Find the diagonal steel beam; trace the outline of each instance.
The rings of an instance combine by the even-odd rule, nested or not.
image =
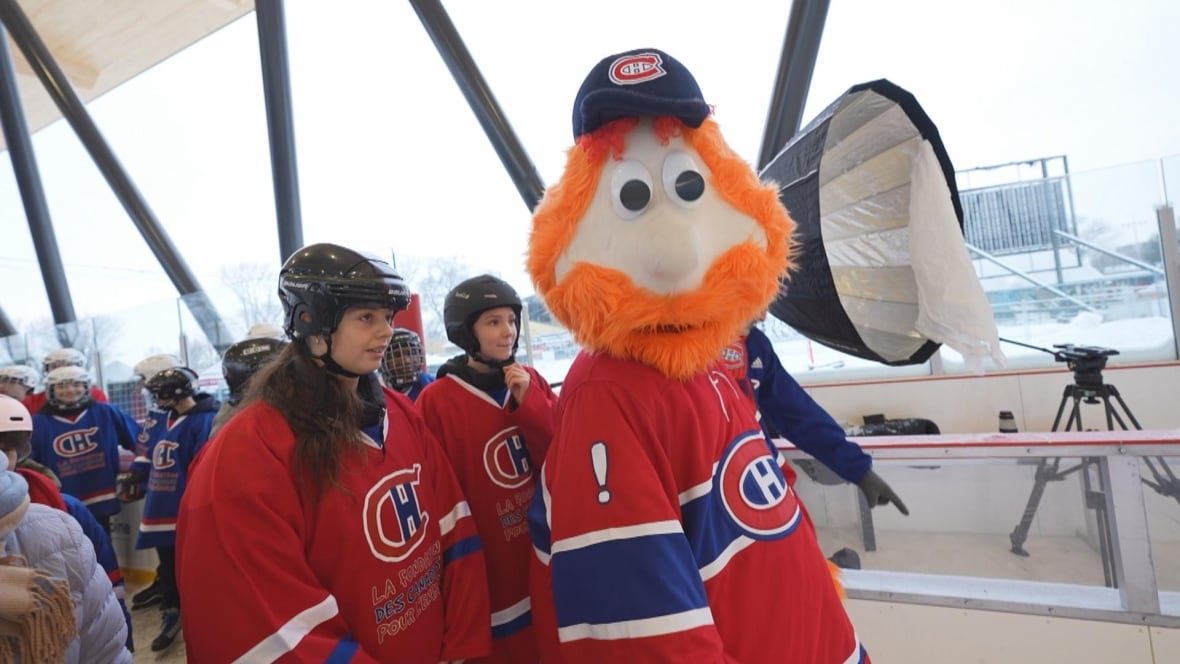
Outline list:
[[[0,0],[0,22],[8,29],[17,45],[51,97],[71,126],[176,288],[212,345],[220,352],[234,341],[213,305],[152,211],[109,146],[84,106],[16,0]]]
[[[76,320],[76,315],[51,219],[20,97],[4,28],[0,24],[0,121],[22,201],[54,321],[58,325]],[[0,328],[12,328],[11,322],[0,314]],[[0,336],[14,333],[0,329]]]
[[[448,67],[530,211],[535,209],[544,192],[544,185],[533,164],[512,128],[448,15],[438,0],[410,0],[439,53]]]
[[[800,128],[801,120],[815,65],[829,4],[828,0],[793,0],[789,17],[763,138],[759,155],[757,172],[762,171]]]
[[[0,337],[8,337],[16,334],[17,332],[12,322],[2,308],[0,308]],[[2,39],[4,35],[0,35],[0,39]]]

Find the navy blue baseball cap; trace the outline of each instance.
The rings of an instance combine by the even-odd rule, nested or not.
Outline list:
[[[573,108],[573,132],[575,139],[591,132],[614,120],[625,117],[675,116],[692,128],[698,128],[710,114],[710,107],[705,101],[695,78],[677,59],[657,49],[646,48],[628,51],[604,58],[591,70],[578,91]]]

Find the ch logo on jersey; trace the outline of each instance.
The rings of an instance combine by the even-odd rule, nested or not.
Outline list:
[[[415,464],[411,469],[403,469],[385,476],[370,488],[365,498],[363,528],[371,551],[377,559],[387,562],[399,562],[409,557],[425,538],[426,528],[430,521],[429,513],[421,508],[417,488],[420,482],[421,464]]]
[[[513,426],[498,432],[485,445],[483,455],[484,466],[489,478],[498,486],[509,489],[520,488],[532,479],[532,469],[523,438],[519,435],[517,427]]]
[[[176,465],[176,454],[179,444],[175,442],[163,440],[157,443],[153,451],[152,462],[153,468],[162,470],[170,468]]]
[[[749,537],[762,540],[778,539],[791,533],[798,525],[801,515],[798,499],[788,484],[773,451],[761,433],[742,434],[727,447],[719,464],[714,479],[715,488],[728,514],[736,525]]]
[[[657,53],[643,53],[624,56],[615,60],[609,67],[609,77],[612,82],[618,85],[632,85],[642,83],[656,79],[665,75],[666,71],[662,67],[662,59]]]
[[[722,365],[736,378],[741,378],[745,376],[746,372],[745,350],[743,341],[739,340],[730,344],[723,349],[721,356]]]
[[[89,428],[69,431],[54,438],[53,443],[54,452],[60,457],[66,458],[77,457],[88,453],[98,448],[99,444],[93,437],[98,432],[98,426]]]

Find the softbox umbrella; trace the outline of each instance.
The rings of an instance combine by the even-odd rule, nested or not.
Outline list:
[[[986,355],[1003,365],[991,310],[976,277],[962,238],[962,213],[953,168],[934,124],[911,94],[885,79],[853,86],[790,141],[760,175],[781,184],[780,198],[796,222],[796,267],[769,311],[808,338],[848,354],[890,365],[921,364],[944,342],[959,351],[975,369]]]

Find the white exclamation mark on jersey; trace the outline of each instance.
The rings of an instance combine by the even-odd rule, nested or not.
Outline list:
[[[609,502],[611,497],[610,491],[606,488],[607,474],[607,450],[605,442],[601,441],[597,441],[591,445],[591,456],[594,473],[599,487],[599,491],[597,496],[599,504],[605,504]]]

